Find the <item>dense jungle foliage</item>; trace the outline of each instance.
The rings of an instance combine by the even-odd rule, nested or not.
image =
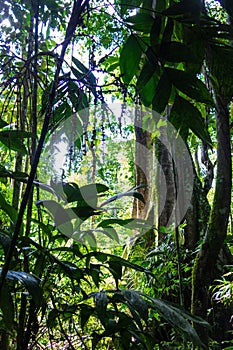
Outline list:
[[[231,0],[33,0],[0,0],[0,289],[0,346],[1,350],[52,349],[106,349],[110,350],[146,349],[233,349],[232,323],[233,307],[233,232],[231,195],[232,187],[233,39],[233,4]]]

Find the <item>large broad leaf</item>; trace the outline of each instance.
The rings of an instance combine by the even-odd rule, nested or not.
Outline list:
[[[95,294],[95,299],[96,309],[97,315],[102,324],[105,326],[105,321],[107,306],[108,302],[108,298],[106,294],[102,292],[98,292],[96,293]]]
[[[98,193],[102,193],[108,191],[109,188],[106,185],[102,184],[97,184],[99,183],[87,185],[80,187],[77,184],[73,183],[63,183],[63,189],[69,203],[72,202],[78,201],[83,202],[83,201],[94,206],[94,208],[97,204]]]
[[[17,281],[23,284],[28,291],[29,293],[32,297],[34,302],[35,302],[36,306],[39,306],[41,301],[42,295],[42,290],[39,284],[40,280],[36,277],[28,273],[11,270],[7,272],[7,279],[15,281]],[[2,270],[3,269],[0,269],[0,275]]]
[[[147,295],[143,293],[139,292],[139,294],[147,298],[151,301],[150,307],[155,310],[167,321],[174,327],[183,334],[186,339],[193,342],[194,345],[199,346],[204,349],[206,349],[206,347],[201,341],[198,335],[195,330],[188,321],[187,312],[182,312],[179,306],[177,307],[163,300],[159,299],[151,298]],[[208,323],[203,320],[202,325],[208,327]],[[197,319],[196,322],[200,322]]]
[[[143,104],[147,107],[151,106],[155,93],[155,91],[159,81],[159,77],[157,73],[155,72],[150,79],[146,85],[141,89],[140,93],[140,97],[142,101]]]
[[[161,77],[159,82],[156,88],[152,103],[153,110],[154,110],[159,113],[162,113],[167,105],[168,105],[168,103],[172,88],[172,85],[170,81],[167,76],[166,72],[164,72]]]
[[[193,75],[181,70],[170,68],[165,68],[167,74],[169,78],[175,87],[189,97],[199,102],[201,102],[209,105],[213,105],[213,100],[207,88],[204,83]]]
[[[179,42],[174,42],[170,41],[172,42],[165,42],[161,44],[159,53],[162,58],[164,61],[175,62],[187,62],[196,63],[197,59],[191,50],[185,45]]]
[[[17,211],[9,204],[7,202],[2,194],[0,192],[0,209],[1,209],[6,213],[7,213],[11,220],[15,223],[17,218]]]
[[[139,65],[142,53],[142,50],[138,42],[138,39],[133,35],[131,35],[127,40],[122,49],[120,56],[120,68],[123,80],[125,84],[129,84],[133,77],[135,75]]]
[[[211,146],[212,146],[211,140],[208,131],[205,126],[204,121],[199,110],[192,104],[183,98],[177,95],[170,115],[169,120],[175,127],[178,131],[184,125],[188,128],[192,130],[195,135]]]
[[[147,13],[140,13],[140,12],[135,15],[127,18],[126,21],[126,22],[130,24],[131,28],[137,31],[139,31],[145,33],[150,33],[154,22],[154,18],[150,15]]]
[[[173,4],[167,9],[163,11],[164,15],[169,17],[182,19],[183,21],[188,23],[199,22],[200,14],[200,1],[196,0],[192,1],[183,0],[178,3]]]
[[[142,68],[141,72],[137,80],[137,84],[136,86],[138,91],[140,92],[146,85],[149,82],[156,70],[157,69],[153,66],[151,64],[149,61],[146,61]],[[159,79],[156,79],[156,83],[157,81]]]
[[[71,236],[73,233],[73,226],[71,222],[71,220],[75,218],[75,216],[71,209],[65,210],[60,204],[53,200],[41,200],[36,202],[37,205],[42,205],[51,213],[54,220],[54,222],[58,229],[63,233],[67,235],[67,236]]]
[[[24,144],[23,143],[24,138],[28,138],[32,135],[29,132],[17,130],[2,130],[4,131],[0,131],[0,142],[1,142],[10,149],[21,153],[25,155],[26,153],[27,155],[27,150]]]
[[[9,124],[7,123],[3,120],[0,118],[0,128],[3,128],[7,126]]]
[[[148,308],[149,304],[146,300],[142,298],[140,294],[135,291],[131,290],[123,290],[122,293],[126,301],[135,309],[142,319],[146,322],[148,321]]]

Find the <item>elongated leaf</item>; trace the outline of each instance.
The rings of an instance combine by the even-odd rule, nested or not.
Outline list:
[[[2,246],[2,248],[3,246],[5,257],[7,253],[11,242],[11,239],[8,234],[4,233],[5,232],[0,232],[0,243]]]
[[[125,192],[119,193],[110,198],[101,204],[101,207],[105,206],[105,205],[110,203],[116,200],[125,196],[133,197],[138,199],[144,203],[145,203],[144,198],[142,194],[136,191],[129,191]]]
[[[135,35],[131,35],[127,40],[122,49],[120,56],[120,68],[124,83],[129,84],[133,77],[135,75],[139,65],[142,53],[142,50]]]
[[[146,107],[150,107],[152,103],[157,85],[159,81],[159,77],[157,73],[158,72],[155,72],[146,85],[141,89],[140,93],[140,97],[143,103]]]
[[[105,326],[105,321],[107,306],[108,302],[108,298],[106,294],[102,292],[98,292],[96,293],[95,294],[95,301],[97,314],[99,319],[104,326]]]
[[[137,13],[136,15],[129,17],[126,20],[126,22],[130,24],[131,28],[137,31],[139,31],[145,33],[150,33],[154,22],[154,18],[150,15],[146,13]]]
[[[7,279],[20,282],[21,283],[25,286],[29,293],[32,297],[37,307],[38,306],[39,306],[41,301],[42,295],[42,290],[40,286],[39,287],[40,280],[36,277],[28,273],[11,270],[7,272]],[[2,270],[3,269],[0,269],[0,275]]]
[[[207,130],[200,112],[195,106],[183,98],[177,95],[170,115],[169,120],[175,127],[178,131],[183,125],[187,128],[192,130],[196,136],[197,136],[212,147],[212,143],[209,134]]]
[[[149,61],[146,61],[137,80],[137,90],[140,92],[150,80],[155,72],[155,67],[153,67]]]
[[[161,44],[160,49],[160,54],[162,58],[166,61],[173,62],[185,62],[196,63],[197,59],[190,49],[185,45],[179,42],[174,42],[170,41],[172,42],[166,42]]]
[[[80,323],[82,330],[83,330],[90,317],[95,311],[96,310],[92,307],[88,305],[82,304],[80,306],[79,304],[80,312]]]
[[[0,210],[1,208],[4,212],[5,211],[12,221],[13,222],[15,223],[17,218],[17,211],[9,204],[7,202],[2,194],[0,192]]]
[[[154,97],[152,103],[153,110],[157,111],[158,113],[162,113],[167,105],[168,103],[172,88],[172,85],[170,81],[167,76],[166,72],[164,72],[161,77],[159,82],[156,88]]]
[[[3,120],[0,118],[0,128],[3,128],[7,126],[9,124],[7,123]]]
[[[176,69],[169,68],[165,68],[165,70],[169,78],[173,84],[177,89],[181,91],[189,97],[199,102],[202,102],[209,105],[213,105],[213,101],[208,90],[203,82],[194,76],[184,71]]]
[[[12,296],[7,284],[4,284],[1,291],[0,300],[0,307],[3,313],[3,319],[5,326],[8,331],[12,329],[14,320],[14,306]]]
[[[139,295],[140,294],[135,291],[131,290],[123,290],[122,293],[124,297],[132,306],[138,313],[142,319],[146,322],[148,321],[148,309],[149,303]]]
[[[75,217],[71,209],[65,210],[60,204],[53,200],[46,200],[42,201],[37,201],[36,204],[38,205],[42,205],[51,213],[54,220],[54,222],[58,229],[63,233],[68,236],[71,236],[73,233],[73,226],[71,222],[71,220],[75,218]]]
[[[83,82],[84,84],[84,85],[88,86],[94,95],[96,96],[96,88],[97,82],[96,84],[96,79],[93,73],[87,68],[77,59],[74,57],[72,57],[72,60],[75,65],[78,69],[75,69],[73,66],[72,69],[71,69],[73,73],[77,78],[79,80]]]
[[[24,144],[23,143],[24,138],[28,138],[30,137],[30,133],[22,131],[16,130],[3,130],[5,131],[0,131],[0,142],[1,142],[10,149],[15,151],[20,152],[24,155],[27,154],[27,150]]]
[[[206,347],[201,341],[198,335],[194,329],[186,318],[186,311],[182,314],[180,311],[180,309],[173,306],[160,299],[151,298],[149,297],[149,298],[152,302],[151,307],[158,311],[160,315],[183,334],[187,340],[192,341],[195,345],[200,346],[204,349],[206,349]],[[141,294],[148,298],[147,294],[141,293],[139,294]]]

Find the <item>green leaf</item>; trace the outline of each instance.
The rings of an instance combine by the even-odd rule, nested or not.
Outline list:
[[[111,260],[108,262],[110,270],[114,277],[116,281],[117,283],[118,281],[118,280],[122,278],[122,265],[117,261]]]
[[[15,130],[3,130],[5,131],[0,131],[0,142],[1,142],[10,149],[16,151],[16,152],[20,152],[24,155],[27,154],[27,150],[24,144],[23,143],[24,138],[28,138],[32,135],[31,134],[25,131]]]
[[[73,226],[71,222],[71,219],[75,218],[75,217],[71,215],[72,211],[64,209],[60,204],[53,200],[42,200],[36,202],[36,205],[42,205],[51,213],[54,220],[55,224],[59,230],[60,230],[68,236],[72,235],[73,233]]]
[[[169,99],[171,93],[172,87],[172,85],[165,71],[163,73],[156,88],[154,97],[152,103],[152,109],[159,113],[162,113],[167,105],[168,105]]]
[[[192,130],[194,134],[212,147],[212,143],[208,131],[205,126],[204,121],[199,110],[192,104],[183,98],[177,95],[170,115],[169,120],[175,127],[178,130],[184,126],[187,128]]]
[[[120,68],[123,80],[125,84],[129,84],[133,77],[135,75],[139,65],[142,53],[142,50],[135,35],[131,35],[127,40],[122,49],[120,56]]]
[[[150,80],[155,72],[156,69],[153,67],[149,61],[146,61],[142,68],[141,72],[137,80],[137,82],[136,86],[138,91],[140,92],[146,85]]]
[[[102,292],[99,292],[95,293],[95,300],[97,315],[99,319],[103,325],[104,327],[105,325],[105,321],[107,306],[108,302],[108,298],[106,294]]]
[[[3,319],[4,323],[5,326],[8,331],[12,329],[14,320],[14,305],[12,296],[7,284],[4,284],[1,291],[0,300],[0,307],[2,311],[3,315]]]
[[[133,10],[135,8],[139,8],[142,2],[142,0],[122,0],[120,1],[121,11],[121,15],[123,16],[127,11],[128,10]]]
[[[204,348],[205,349],[207,348],[206,347],[201,341],[198,335],[187,319],[187,314],[186,312],[182,313],[179,307],[176,307],[165,301],[160,299],[151,298],[147,295],[143,293],[139,292],[142,295],[147,298],[152,302],[150,305],[151,308],[156,310],[160,315],[174,327],[177,329],[184,335],[185,339],[186,339],[193,342],[193,344]]]
[[[7,126],[9,124],[7,123],[3,120],[0,118],[0,128],[3,128]]]
[[[137,13],[136,15],[129,17],[125,20],[126,22],[130,24],[131,28],[137,31],[139,31],[145,33],[150,33],[154,22],[154,18],[150,15],[145,13]]]
[[[99,288],[100,276],[100,265],[91,263],[90,265],[90,269],[89,273],[92,278],[94,283],[95,283],[96,287]]]
[[[13,222],[15,223],[17,219],[17,211],[9,204],[7,202],[2,194],[0,192],[0,209],[1,209],[6,212],[12,221]]]
[[[6,277],[10,280],[17,281],[23,284],[28,291],[36,305],[37,306],[39,306],[41,302],[42,296],[42,290],[40,286],[39,287],[40,280],[36,277],[28,273],[15,271],[9,270]],[[0,269],[0,275],[2,270],[3,269]]]
[[[157,73],[154,73],[153,75],[146,85],[141,89],[140,93],[140,97],[142,101],[143,104],[147,107],[151,106],[154,96],[157,85],[159,81],[159,77]]]
[[[97,96],[96,90],[96,86],[97,84],[96,79],[93,73],[87,68],[77,59],[73,56],[72,58],[72,62],[74,63],[77,68],[77,69],[73,67],[71,69],[72,72],[76,77],[79,80],[90,89],[94,96]]]
[[[138,199],[144,203],[145,203],[145,202],[144,198],[142,194],[136,191],[128,191],[120,193],[119,193],[110,198],[101,204],[101,208],[102,207],[114,201],[126,196],[133,197]]]
[[[84,329],[84,328],[90,317],[91,316],[92,316],[95,310],[94,308],[90,306],[85,304],[83,304],[79,305],[79,306],[81,310],[80,311],[80,324],[83,331]]]
[[[171,62],[186,62],[197,63],[197,59],[190,49],[185,45],[179,42],[172,41],[170,42],[165,42],[161,44],[159,53],[163,59],[163,60]]]
[[[175,87],[189,97],[199,102],[201,102],[209,105],[213,105],[213,101],[207,88],[204,83],[193,75],[186,72],[185,71],[166,67],[165,70],[169,78]]]
[[[144,299],[143,299],[137,291],[129,290],[123,290],[122,293],[126,301],[131,304],[134,309],[135,309],[142,319],[146,322],[148,321],[148,310],[149,302]]]
[[[11,243],[11,239],[8,234],[4,233],[5,232],[0,232],[0,243],[2,246],[3,247],[5,256],[6,256]]]

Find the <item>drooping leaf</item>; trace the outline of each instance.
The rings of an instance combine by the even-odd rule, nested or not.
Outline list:
[[[0,243],[2,246],[3,247],[5,256],[6,256],[11,242],[11,239],[9,235],[3,232],[0,232]]]
[[[140,12],[136,14],[136,15],[128,17],[126,20],[126,22],[130,24],[131,28],[137,31],[139,31],[145,33],[150,33],[154,22],[154,18],[152,16],[147,13],[140,13]]]
[[[137,38],[135,35],[131,35],[127,40],[124,45],[121,52],[120,57],[120,68],[123,80],[125,84],[129,84],[133,77],[135,75],[139,65],[142,53],[142,50],[140,46]]]
[[[152,103],[153,98],[155,93],[156,88],[159,81],[159,76],[156,71],[149,80],[140,91],[140,97],[142,101],[142,102],[146,107],[150,107]]]
[[[0,131],[0,142],[1,142],[10,149],[14,151],[20,152],[24,155],[27,154],[27,150],[23,142],[24,138],[29,138],[31,134],[29,132],[17,130],[2,130],[4,131]]]
[[[15,223],[17,219],[17,212],[15,208],[6,202],[5,198],[0,192],[0,210],[1,208],[4,212],[5,211],[12,221],[13,222]]]
[[[189,129],[191,129],[195,135],[211,146],[212,144],[208,131],[205,126],[204,121],[199,110],[192,104],[188,101],[178,95],[177,95],[169,117],[169,121],[174,125],[177,130],[179,130],[183,128],[185,132]],[[180,135],[183,136],[185,135]]]
[[[96,86],[97,84],[96,79],[93,73],[87,68],[82,64],[82,62],[77,59],[73,56],[72,58],[72,62],[74,63],[77,68],[77,69],[73,67],[71,68],[72,72],[76,77],[79,80],[90,89],[94,96],[97,96],[96,90]]]
[[[38,205],[42,205],[51,213],[54,220],[54,222],[58,229],[62,231],[62,233],[66,234],[67,236],[71,236],[73,233],[73,226],[71,222],[71,219],[75,218],[74,213],[72,217],[72,210],[67,210],[63,208],[60,204],[53,200],[43,200],[35,202]]]
[[[161,44],[159,53],[163,59],[164,61],[173,62],[188,62],[195,63],[197,62],[197,58],[187,46],[179,42],[172,41],[170,42],[165,42]]]
[[[14,320],[14,305],[12,296],[9,288],[5,282],[1,290],[0,299],[0,307],[2,311],[3,315],[3,321],[5,326],[8,331],[12,329]]]
[[[144,198],[142,194],[136,191],[128,191],[120,193],[119,193],[110,198],[101,204],[101,208],[102,207],[112,202],[125,196],[133,197],[138,199],[144,203],[145,203],[145,202]]]
[[[107,306],[108,302],[108,298],[106,294],[102,292],[99,292],[95,293],[95,300],[97,315],[102,324],[105,326],[105,321]]]
[[[126,301],[131,304],[134,309],[135,309],[142,319],[146,322],[148,321],[148,310],[149,302],[144,299],[143,299],[137,291],[129,290],[123,290],[122,293]]]
[[[150,80],[155,72],[156,69],[153,67],[149,61],[146,61],[142,68],[142,69],[139,76],[137,80],[137,82],[136,86],[138,91],[140,92],[146,85]]]
[[[41,302],[42,294],[42,290],[39,284],[40,280],[36,277],[28,273],[23,272],[19,271],[16,271],[8,270],[6,278],[10,280],[17,281],[23,284],[28,291],[36,305],[37,306],[39,306]],[[3,269],[0,269],[0,275],[2,270]]]
[[[83,330],[85,326],[89,319],[93,314],[95,310],[94,308],[90,306],[85,304],[81,304],[80,306],[79,304],[80,312],[80,323],[82,330]]]
[[[187,315],[185,311],[182,315],[182,313],[179,307],[178,308],[173,305],[170,304],[163,300],[159,299],[151,298],[147,295],[143,293],[139,292],[142,295],[147,298],[152,302],[150,305],[151,308],[156,310],[160,315],[174,327],[180,331],[184,336],[187,340],[191,341],[197,346],[199,346],[206,350],[206,347],[201,341],[198,335],[187,319]]]
[[[209,105],[213,105],[213,100],[207,88],[204,83],[193,75],[186,72],[182,70],[170,68],[166,67],[165,70],[169,78],[175,87],[189,97],[199,102],[201,102]]]
[[[168,103],[172,88],[172,85],[170,81],[167,76],[166,72],[164,72],[161,77],[155,91],[155,94],[153,98],[152,105],[153,110],[154,110],[159,113],[162,113],[167,105],[168,105]]]
[[[3,120],[0,118],[0,128],[3,128],[7,126],[9,124],[7,123]]]

